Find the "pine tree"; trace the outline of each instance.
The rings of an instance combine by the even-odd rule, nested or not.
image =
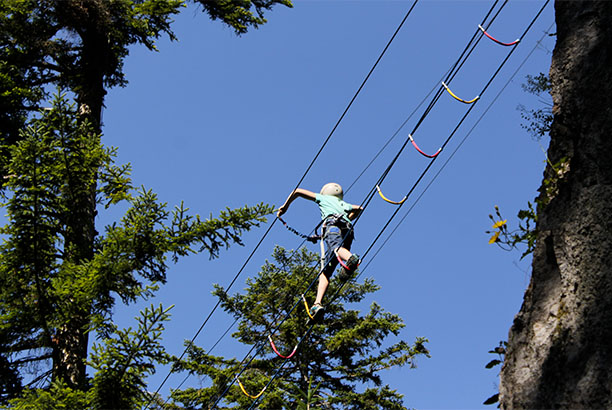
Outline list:
[[[223,308],[238,320],[238,329],[232,336],[240,342],[253,347],[249,356],[252,361],[240,376],[239,381],[250,396],[257,396],[284,362],[272,349],[271,341],[280,354],[286,357],[298,346],[295,354],[289,358],[270,385],[258,399],[257,408],[263,409],[298,408],[345,409],[404,409],[402,395],[382,382],[381,370],[403,366],[415,367],[417,355],[429,356],[425,338],[417,338],[412,346],[402,340],[383,348],[386,337],[398,335],[404,324],[399,316],[386,312],[375,301],[364,316],[358,310],[349,308],[348,304],[361,304],[368,295],[379,289],[372,279],[365,279],[362,283],[348,282],[333,299],[341,284],[338,279],[332,280],[327,294],[325,319],[311,328],[300,295],[312,280],[316,279],[318,256],[303,249],[292,253],[278,247],[273,253],[274,262],[266,262],[257,276],[248,280],[245,294],[227,295],[223,288],[217,286],[215,292],[222,301]],[[256,400],[243,393],[240,384],[236,382],[228,389],[246,362],[207,354],[202,348],[187,343],[186,359],[175,362],[175,369],[187,371],[209,381],[211,386],[201,389],[173,390],[174,408],[210,408],[219,400],[218,407],[225,403],[229,406],[220,408],[246,409]],[[278,331],[271,335],[271,330],[278,327]],[[226,395],[219,397],[227,389]]]
[[[5,0],[0,3],[0,112],[0,146],[13,143],[18,138],[18,133],[30,113],[38,110],[50,86],[64,86],[74,93],[83,116],[89,120],[96,131],[100,133],[101,113],[107,89],[128,84],[123,72],[123,64],[131,46],[141,45],[151,50],[157,50],[155,41],[165,34],[172,40],[177,40],[172,28],[173,19],[186,5],[186,0]],[[232,28],[238,36],[265,23],[264,13],[279,4],[291,7],[291,0],[225,0],[219,1],[191,0],[202,12]]]
[[[84,377],[89,333],[95,332],[102,341],[92,360],[102,379],[115,382],[124,381],[123,377],[109,376],[108,366],[129,376],[135,366],[143,366],[143,359],[124,358],[124,365],[113,349],[129,349],[124,331],[116,329],[112,322],[112,310],[118,300],[126,304],[148,298],[165,282],[169,259],[175,262],[183,256],[203,251],[216,258],[222,248],[240,242],[241,233],[261,224],[273,209],[265,205],[222,211],[218,218],[202,220],[198,215],[190,215],[182,204],[169,211],[149,189],[133,190],[130,177],[130,165],[115,165],[116,149],[104,147],[89,121],[80,118],[75,104],[69,104],[64,95],[57,95],[50,108],[31,120],[18,143],[11,147],[3,206],[7,212],[8,222],[0,231],[6,237],[0,248],[0,364],[3,369],[0,378],[3,400],[14,397],[21,391],[23,377],[29,369],[35,369],[31,386],[45,385],[49,390],[27,393],[30,403],[54,391],[66,396],[66,389],[83,392],[92,388],[92,381]],[[103,234],[95,231],[89,257],[82,257],[78,233],[72,228],[93,188],[95,193],[93,200],[99,210],[121,203],[129,204],[129,208],[121,220],[105,227]],[[164,358],[158,354],[155,339],[147,341],[147,332],[141,331],[133,337],[135,343],[142,339],[151,347],[147,350],[142,345],[138,357],[149,358],[140,379],[153,369],[149,365]],[[166,315],[152,309],[143,313],[142,322],[154,327],[167,319]],[[109,391],[98,378],[93,378],[94,393]],[[144,383],[138,382],[132,388],[142,388]],[[126,396],[139,398],[132,390]],[[89,398],[104,401],[104,397]]]
[[[40,173],[47,167],[53,168],[55,159],[46,156],[41,168],[33,162],[28,169],[27,156],[37,159],[45,145],[40,145],[46,129],[35,124],[24,129],[53,88],[62,87],[74,95],[78,114],[70,126],[88,128],[80,134],[91,136],[92,141],[78,141],[90,147],[97,147],[102,130],[101,116],[107,89],[128,84],[122,68],[131,46],[140,45],[156,51],[156,40],[163,35],[176,39],[172,29],[173,18],[186,5],[184,0],[8,0],[0,2],[0,167],[0,189],[17,190],[29,206],[34,204],[28,215],[22,215],[19,209],[22,205],[15,205],[14,223],[27,224],[41,215],[43,219],[29,225],[29,235],[42,233],[42,237],[30,243],[22,236],[23,248],[7,250],[7,258],[12,259],[12,269],[22,270],[22,255],[24,269],[31,271],[27,279],[7,292],[23,297],[31,286],[39,286],[37,303],[48,304],[54,313],[54,302],[45,292],[45,275],[58,269],[53,264],[39,269],[42,263],[53,262],[51,255],[30,255],[32,250],[52,252],[55,245],[45,241],[62,236],[62,266],[80,267],[85,263],[92,263],[100,244],[95,224],[98,193],[107,189],[112,189],[98,172],[96,161],[103,161],[102,157],[78,157],[83,153],[57,154],[67,163],[71,163],[61,187],[54,185],[56,176]],[[92,312],[87,307],[71,312],[71,319],[54,328],[53,332],[44,329],[46,339],[52,338],[58,344],[53,351],[53,375],[72,387],[81,389],[87,382],[83,358],[87,356],[88,335],[86,331]],[[291,7],[290,0],[226,0],[215,2],[193,0],[212,20],[220,20],[240,35],[265,23],[264,13],[278,3]],[[251,208],[226,213],[218,224],[210,222],[207,229],[224,231],[219,238],[208,239],[212,248],[236,239],[229,227],[233,218],[248,218]],[[164,221],[170,215],[151,193],[143,192],[137,207],[144,207],[148,217],[157,217]],[[0,360],[0,366],[15,377],[6,380],[6,389],[13,391],[18,379],[11,364]],[[128,265],[142,263],[153,249],[138,249],[138,261],[129,261]],[[29,182],[16,170],[17,161],[27,161],[21,164],[28,173]],[[64,207],[60,223],[52,218],[57,216],[55,206]],[[183,220],[176,216],[176,221],[188,225],[198,225],[201,221]],[[31,138],[27,146],[15,146],[16,142],[24,138]],[[63,199],[55,204],[57,194],[46,189],[59,189]],[[29,335],[23,349],[36,348],[30,342],[34,335]],[[151,279],[159,267],[155,263],[142,269],[152,269]],[[165,236],[149,237],[145,235],[144,240],[159,241]],[[24,190],[17,186],[22,182],[32,185]],[[87,165],[79,168],[79,160],[91,161]],[[24,300],[21,307],[25,310],[31,301]],[[48,318],[38,317],[38,327]],[[29,319],[22,325],[27,327],[33,320],[25,313]],[[81,277],[83,272],[72,272],[72,276]],[[7,343],[17,337],[9,333]],[[139,229],[140,220],[130,229]],[[112,229],[109,235],[122,235]],[[194,234],[187,241],[200,239]],[[61,302],[76,307],[78,303]],[[137,280],[129,286],[136,289]],[[116,291],[111,285],[105,291]],[[178,254],[188,252],[177,248]],[[138,219],[137,210],[131,217]],[[40,361],[38,354],[33,360]]]

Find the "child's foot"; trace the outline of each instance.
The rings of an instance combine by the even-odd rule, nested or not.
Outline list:
[[[320,321],[322,320],[325,308],[319,303],[315,303],[310,309],[310,315],[313,319],[312,320],[316,321]]]
[[[355,271],[355,270],[360,263],[361,262],[358,255],[354,254],[352,254],[350,258],[347,260],[346,264],[350,271]]]
[[[350,269],[348,270],[343,267],[340,271],[339,276],[339,280],[343,282],[349,279],[352,275],[361,261],[360,260],[358,255],[353,254],[348,260],[347,259],[346,266]]]

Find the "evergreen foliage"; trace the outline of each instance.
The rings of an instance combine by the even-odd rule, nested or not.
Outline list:
[[[365,279],[363,283],[347,282],[335,300],[331,299],[341,285],[336,278],[330,284],[324,322],[315,325],[308,334],[307,315],[297,293],[305,290],[308,283],[315,279],[318,271],[318,256],[305,250],[289,252],[278,246],[273,253],[273,262],[267,261],[257,276],[248,280],[245,293],[228,296],[222,287],[217,286],[215,292],[222,302],[222,307],[239,321],[238,329],[232,336],[243,344],[254,347],[251,352],[261,351],[239,378],[245,389],[252,396],[257,396],[284,361],[274,353],[267,338],[284,317],[288,316],[272,337],[280,353],[287,356],[299,344],[296,354],[289,359],[276,378],[259,399],[257,409],[299,408],[346,409],[404,409],[402,395],[383,383],[380,372],[391,367],[416,366],[416,356],[423,355],[430,357],[423,338],[417,338],[412,346],[401,340],[387,347],[382,346],[389,336],[397,337],[405,325],[399,316],[385,311],[374,301],[365,315],[361,315],[359,310],[350,309],[348,304],[361,304],[367,295],[379,289],[372,279]],[[244,364],[235,359],[214,356],[188,342],[186,359],[175,362],[176,369],[187,371],[210,381],[210,386],[200,389],[175,390],[172,394],[173,408],[210,408],[234,379]],[[219,403],[226,403],[228,407],[218,408],[247,409],[254,401],[244,394],[236,382]]]
[[[109,323],[116,297],[127,303],[150,296],[166,278],[167,262],[194,252],[207,252],[216,258],[221,248],[240,241],[241,233],[257,225],[271,209],[263,205],[223,211],[218,218],[201,219],[190,215],[183,204],[171,211],[151,192],[144,189],[134,192],[129,176],[129,165],[114,165],[115,150],[103,147],[100,142],[102,109],[107,89],[128,84],[122,69],[130,47],[139,44],[156,51],[156,41],[163,35],[176,39],[172,29],[173,19],[187,3],[183,0],[8,0],[0,3],[0,184],[9,220],[1,233],[8,239],[1,247],[0,293],[0,402],[15,397],[22,391],[24,380],[32,387],[45,385],[48,390],[24,390],[38,408],[58,408],[92,386],[85,373],[89,332],[95,330],[106,338],[116,331]],[[207,15],[231,27],[238,36],[265,23],[264,12],[279,4],[291,6],[290,0],[227,0],[212,2],[193,0]],[[130,208],[122,220],[105,228],[103,236],[96,229],[97,208],[120,202],[129,203]],[[39,117],[39,112],[50,91],[58,87],[68,90],[77,107],[69,106],[60,98]],[[44,400],[50,394],[58,399],[54,407]]]
[[[117,404],[132,404],[142,399],[143,377],[154,370],[154,364],[167,361],[159,344],[161,325],[169,316],[161,307],[144,310],[137,331],[116,329],[112,322],[112,311],[118,297],[125,304],[148,298],[165,280],[169,262],[193,253],[206,252],[213,258],[218,256],[220,249],[240,242],[240,235],[265,221],[265,216],[273,211],[273,207],[265,205],[222,211],[219,217],[202,220],[198,215],[190,215],[182,204],[171,211],[149,190],[132,188],[129,165],[118,165],[113,161],[117,150],[104,147],[88,120],[80,118],[75,105],[58,93],[49,109],[30,121],[19,142],[12,146],[2,205],[7,213],[8,223],[0,229],[5,240],[0,247],[0,365],[4,370],[0,375],[1,401],[16,397],[22,389],[23,376],[30,372],[30,387],[44,386],[44,390],[26,390],[22,399],[14,406],[46,408],[47,397],[55,397],[59,404],[84,399],[81,393],[91,389],[87,397],[102,408],[109,408],[110,391]],[[99,208],[125,202],[129,207],[120,221],[105,227],[103,234],[96,232],[90,258],[76,258],[80,244],[73,229],[80,199],[93,191]],[[72,370],[85,367],[87,356],[87,341],[76,337],[95,331],[99,338],[90,363],[98,371],[92,380],[75,380]]]
[[[58,86],[65,87],[76,94],[76,100],[83,113],[88,116],[96,131],[100,131],[101,115],[106,89],[117,86],[124,86],[128,83],[123,72],[123,65],[131,46],[142,45],[151,50],[157,50],[155,41],[165,34],[172,40],[177,40],[172,28],[173,18],[187,5],[185,0],[4,0],[0,4],[0,114],[0,146],[11,145],[19,138],[19,132],[30,113],[38,111],[47,91]],[[219,20],[234,30],[237,35],[245,34],[249,28],[256,28],[265,23],[264,13],[278,4],[291,7],[291,0],[190,0],[214,20]]]
[[[527,122],[520,125],[534,138],[538,140],[549,134],[553,118],[552,109],[552,99],[550,95],[551,87],[550,77],[542,72],[535,76],[527,75],[526,82],[522,86],[525,91],[538,97],[541,107],[536,109],[527,109],[522,103],[518,108],[521,113],[521,117]]]
[[[536,207],[528,201],[528,208],[520,210],[517,215],[519,222],[518,228],[510,231],[497,206],[495,208],[495,218],[492,214],[488,216],[494,223],[493,227],[494,231],[487,231],[486,233],[493,234],[489,243],[495,243],[503,249],[509,251],[515,249],[522,244],[526,246],[526,250],[521,254],[521,260],[534,251],[538,234],[537,227],[538,216]],[[528,122],[520,125],[534,138],[538,140],[549,134],[553,119],[552,109],[551,84],[550,77],[542,72],[535,76],[527,75],[526,83],[522,84],[523,90],[538,97],[542,107],[535,109],[528,109],[522,104],[518,107],[522,118]],[[558,187],[558,182],[568,170],[567,158],[563,158],[555,164],[546,158],[549,167],[546,168],[542,195],[534,200],[538,207],[545,206],[549,199],[556,194]]]

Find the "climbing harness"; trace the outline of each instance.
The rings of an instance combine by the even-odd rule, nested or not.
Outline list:
[[[393,201],[385,197],[382,192],[379,186],[380,185],[376,185],[376,188],[381,198],[387,202],[396,205],[400,205],[404,203],[404,202],[407,198],[407,196],[406,196],[400,201]]]
[[[325,235],[324,230],[329,226],[337,226],[341,223],[345,225],[351,225],[340,214],[328,215],[325,219],[324,219],[315,227],[313,235],[306,235],[289,226],[281,217],[277,217],[289,231],[313,243],[320,242],[321,258],[321,273],[325,268],[325,254],[324,239]],[[333,250],[340,263],[345,269],[349,270],[337,254],[337,250]],[[320,226],[323,229],[321,234],[317,233]]]
[[[248,397],[252,399],[256,399],[260,397],[265,391],[267,387],[267,385],[261,390],[259,394],[255,395],[251,395],[247,392],[245,388],[241,382],[239,378],[236,378],[241,389],[244,394]]]
[[[518,39],[513,42],[509,43],[505,43],[500,41],[496,39],[486,32],[486,30],[479,24],[478,26],[479,28],[484,34],[486,36],[493,41],[503,46],[512,46],[518,44],[520,41],[520,39]]]
[[[448,93],[457,100],[463,103],[467,104],[471,104],[478,100],[481,97],[477,96],[471,100],[466,100],[462,99],[455,95],[445,83],[446,82],[442,81],[442,84]]]
[[[436,153],[432,154],[434,155],[429,155],[422,151],[418,146],[414,140],[411,134],[409,134],[409,138],[412,144],[418,152],[422,154],[424,156],[430,158],[434,158],[441,152],[442,148],[439,148]]]
[[[280,357],[284,359],[288,359],[292,357],[296,353],[297,349],[298,346],[296,345],[293,350],[288,356],[284,356],[279,353],[272,339],[271,335],[268,335],[268,338],[270,342],[272,348],[276,354]]]
[[[317,230],[319,227],[323,222],[322,220],[315,228],[314,233],[313,235],[306,235],[302,233],[301,233],[287,224],[281,217],[277,216],[277,217],[286,228],[291,232],[295,234],[300,237],[301,237],[310,242],[315,243],[319,240],[321,236],[317,234]]]

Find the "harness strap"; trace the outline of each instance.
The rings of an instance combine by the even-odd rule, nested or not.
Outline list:
[[[277,217],[288,230],[293,233],[300,237],[301,237],[310,242],[315,243],[319,240],[320,236],[316,232],[321,223],[319,223],[315,229],[315,234],[313,235],[306,235],[302,233],[301,233],[287,224],[282,218],[277,216]]]

